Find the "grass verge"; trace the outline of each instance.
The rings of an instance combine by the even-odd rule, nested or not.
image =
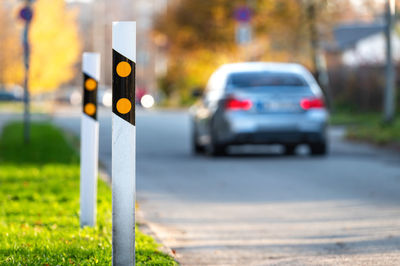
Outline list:
[[[392,124],[388,125],[382,122],[382,115],[379,113],[352,113],[342,112],[340,113],[334,113],[331,117],[331,124],[336,125],[345,125],[348,127],[347,136],[350,139],[366,141],[379,145],[400,144],[400,119],[395,120]]]
[[[5,127],[0,142],[0,265],[111,265],[111,191],[105,183],[99,180],[98,191],[98,204],[97,227],[80,229],[79,224],[79,159],[77,153],[67,141],[59,130],[46,123],[37,123],[32,125],[31,132],[31,141],[29,145],[24,145],[22,141],[22,123],[12,123]],[[158,251],[158,245],[152,238],[136,231],[136,265],[177,265],[171,257]]]

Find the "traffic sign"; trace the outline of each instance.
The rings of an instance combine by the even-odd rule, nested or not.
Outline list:
[[[250,24],[248,23],[239,23],[236,27],[236,43],[239,44],[246,44],[251,42],[252,36],[252,29]]]
[[[33,12],[31,7],[29,6],[25,6],[20,10],[19,15],[19,17],[23,20],[27,22],[30,22],[32,20],[33,16]]]
[[[234,14],[236,21],[241,22],[249,22],[251,19],[252,12],[251,9],[246,6],[242,6],[236,9]]]

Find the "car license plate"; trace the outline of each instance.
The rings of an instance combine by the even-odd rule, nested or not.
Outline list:
[[[273,111],[290,110],[295,110],[297,106],[292,102],[274,102],[270,101],[272,102],[265,102],[263,107],[265,111]]]

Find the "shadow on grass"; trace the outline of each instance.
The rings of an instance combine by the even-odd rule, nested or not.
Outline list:
[[[79,158],[73,149],[72,145],[68,144],[61,132],[48,123],[35,123],[31,125],[30,136],[30,143],[24,143],[23,129],[24,131],[23,124],[18,122],[14,122],[7,125],[3,130],[0,145],[1,153],[0,162],[4,163],[23,164],[38,164],[40,165],[52,163],[65,164],[79,163]],[[57,153],[57,157],[53,155]]]

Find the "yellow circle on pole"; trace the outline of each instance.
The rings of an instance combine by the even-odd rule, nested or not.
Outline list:
[[[131,67],[129,63],[124,61],[121,62],[117,64],[116,70],[117,74],[121,77],[127,77],[131,72]]]
[[[96,106],[92,103],[88,103],[84,106],[84,110],[86,114],[90,115],[90,116],[94,114],[96,110]]]
[[[85,88],[90,91],[94,90],[96,88],[97,84],[97,83],[94,79],[90,78],[86,80],[85,83]]]
[[[124,114],[128,113],[131,110],[132,106],[131,102],[126,98],[122,98],[120,99],[119,99],[116,105],[116,107],[119,113]]]

